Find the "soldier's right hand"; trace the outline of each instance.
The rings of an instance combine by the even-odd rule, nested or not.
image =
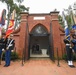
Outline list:
[[[6,50],[2,49],[3,52]]]
[[[6,50],[10,49],[8,48],[7,46]]]

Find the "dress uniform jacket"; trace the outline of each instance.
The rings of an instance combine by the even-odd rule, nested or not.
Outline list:
[[[6,48],[5,47],[5,42],[4,38],[1,38],[0,41],[0,57],[1,59],[2,49]]]
[[[11,50],[15,49],[14,48],[14,46],[15,44],[13,39],[6,39],[6,45],[5,58],[5,66],[9,66],[10,65],[11,57]]]
[[[8,50],[13,50],[14,48],[14,46],[15,44],[13,39],[7,39],[6,42],[6,48],[8,48]]]
[[[72,42],[74,46],[73,47],[74,52],[76,53],[76,39],[73,39]]]

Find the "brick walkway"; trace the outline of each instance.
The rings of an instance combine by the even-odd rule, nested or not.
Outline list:
[[[25,65],[23,67],[21,63],[23,62],[19,61],[11,62],[11,66],[7,67],[3,67],[4,63],[4,61],[2,61],[2,64],[0,66],[0,75],[76,75],[76,68],[70,68],[65,61],[61,60],[60,63],[60,67],[57,66],[57,61],[53,62],[49,59],[31,59],[27,61],[23,64]],[[74,62],[75,67],[76,66],[76,62]]]

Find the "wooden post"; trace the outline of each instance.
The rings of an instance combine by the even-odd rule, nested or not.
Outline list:
[[[60,67],[59,60],[58,48],[57,49],[57,59],[58,61],[57,66]]]

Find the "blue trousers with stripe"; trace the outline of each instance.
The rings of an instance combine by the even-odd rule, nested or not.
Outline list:
[[[10,65],[11,57],[11,50],[6,50],[5,55],[5,65],[8,65],[6,66]]]
[[[2,49],[0,49],[0,58],[1,60]]]

